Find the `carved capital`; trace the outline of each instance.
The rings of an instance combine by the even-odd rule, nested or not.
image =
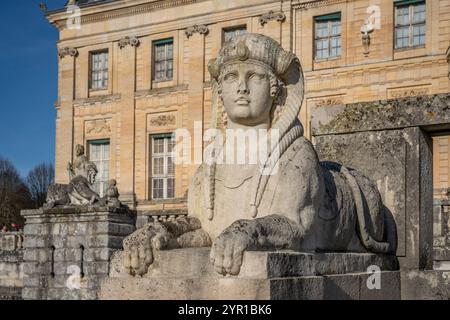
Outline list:
[[[207,26],[205,25],[193,25],[195,26],[188,27],[185,32],[187,38],[191,37],[194,33],[198,33],[202,35],[204,35],[208,34],[209,30]]]
[[[275,20],[279,22],[283,22],[286,18],[286,15],[282,12],[276,12],[276,13],[271,10],[267,13],[262,15],[259,19],[260,24],[263,26],[267,23],[273,20]]]
[[[59,48],[58,51],[59,58],[62,59],[67,56],[69,56],[74,57],[78,55],[78,51],[76,48],[70,47],[62,47],[64,48]]]
[[[129,45],[133,47],[135,47],[139,46],[140,42],[140,41],[137,37],[133,36],[131,37],[128,36],[121,38],[118,43],[119,48],[122,49]]]

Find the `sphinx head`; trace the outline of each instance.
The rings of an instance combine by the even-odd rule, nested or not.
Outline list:
[[[212,76],[217,82],[220,99],[229,122],[250,127],[266,124],[270,126],[279,113],[286,95],[286,83],[284,77],[288,69],[296,59],[295,55],[284,50],[274,39],[258,34],[246,34],[237,37],[226,43],[216,59],[210,61],[209,69]]]

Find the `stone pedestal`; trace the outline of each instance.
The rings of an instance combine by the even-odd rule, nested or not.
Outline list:
[[[397,259],[391,256],[368,254],[338,253],[319,253],[313,254],[288,251],[274,252],[246,252],[240,275],[235,277],[224,277],[215,273],[209,261],[209,248],[203,249],[187,249],[160,251],[155,254],[155,263],[149,268],[149,272],[144,278],[128,276],[122,268],[122,252],[116,252],[112,260],[110,277],[102,280],[99,298],[104,300],[131,299],[207,300],[212,299],[226,300],[283,299],[400,299],[400,274],[397,270]],[[367,285],[367,280],[372,274],[367,271],[370,266],[379,266],[380,289],[370,289]]]
[[[119,209],[104,207],[80,207],[45,210],[32,210],[22,211],[22,215],[26,220],[24,232],[24,288],[21,295],[25,299],[57,299],[84,300],[97,299],[100,280],[108,276],[110,259],[114,251],[122,248],[122,242],[124,238],[135,230],[135,217],[126,209]]]

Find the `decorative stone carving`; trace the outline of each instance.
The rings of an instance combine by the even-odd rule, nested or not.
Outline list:
[[[270,21],[275,20],[279,22],[281,22],[285,21],[286,17],[286,15],[282,12],[275,12],[271,10],[267,13],[262,15],[259,19],[259,23],[263,26]]]
[[[303,136],[303,128],[298,118],[304,95],[304,81],[299,60],[293,53],[285,51],[275,40],[260,34],[246,34],[235,37],[220,50],[218,57],[209,63],[209,70],[213,79],[212,108],[212,124],[217,134],[214,141],[208,146],[209,158],[196,172],[188,194],[188,216],[174,221],[149,223],[124,241],[123,264],[131,275],[145,275],[156,256],[155,250],[192,247],[206,247],[212,244],[210,260],[216,272],[223,275],[239,275],[245,251],[257,251],[286,249],[300,252],[304,251],[361,252],[392,253],[396,251],[396,236],[394,219],[384,205],[375,183],[359,172],[335,163],[321,163],[310,141]],[[220,138],[219,133],[258,130],[268,130],[267,136],[258,142],[251,140],[249,144],[267,146],[269,141],[272,145],[266,157],[260,158],[258,163],[232,164],[219,161],[231,150]]]
[[[58,54],[60,58],[61,59],[62,59],[67,56],[75,57],[78,55],[78,51],[76,48],[70,47],[63,47],[58,49]]]
[[[315,101],[315,106],[319,107],[335,105],[343,104],[343,99],[340,97],[329,97],[327,98],[326,98]]]
[[[411,87],[409,88],[389,89],[388,90],[388,98],[391,99],[398,99],[407,97],[412,96],[421,96],[426,95],[430,92],[428,87]]]
[[[185,32],[187,38],[191,37],[194,33],[198,33],[202,35],[207,35],[209,31],[209,28],[205,25],[193,25],[195,26],[188,27]]]
[[[80,145],[76,145],[76,158],[74,162],[68,164],[68,171],[70,180],[69,184],[56,184],[50,185],[47,194],[46,204],[44,205],[44,209],[51,209],[57,206],[67,207],[74,206],[94,205],[99,206],[109,206],[120,207],[121,205],[116,198],[117,198],[118,192],[114,182],[110,184],[110,187],[106,196],[102,198],[92,189],[97,173],[98,173],[96,165],[85,156],[84,146]]]
[[[374,29],[372,25],[369,21],[368,19],[365,19],[364,25],[361,27],[360,31],[362,35],[362,43],[364,47],[364,55],[367,56],[368,56],[370,51],[369,49],[371,41],[370,34],[371,33],[375,30]]]
[[[129,45],[133,47],[135,47],[139,46],[140,42],[140,41],[137,37],[133,36],[131,37],[128,36],[121,38],[118,43],[119,48],[122,49]]]
[[[87,121],[85,127],[86,132],[85,130],[87,136],[93,136],[100,135],[109,136],[111,133],[111,120],[109,119],[99,119],[101,120],[97,120]]]
[[[150,126],[155,127],[163,127],[172,125],[176,125],[176,116],[172,114],[164,114],[162,115],[154,116],[150,118],[149,122]]]

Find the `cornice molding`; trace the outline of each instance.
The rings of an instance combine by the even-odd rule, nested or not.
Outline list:
[[[347,0],[311,0],[313,1],[301,2],[294,3],[293,2],[292,7],[296,9],[305,9],[305,10],[318,7],[343,3],[347,2]]]
[[[90,14],[82,15],[80,19],[81,24],[85,23],[89,23],[102,21],[133,15],[145,13],[152,11],[170,8],[173,7],[191,4],[201,1],[202,0],[161,0],[159,1],[153,2],[134,6],[117,9],[113,9],[109,11]],[[66,18],[62,18],[64,19],[57,20],[53,23],[59,28],[63,28],[66,24]]]
[[[60,59],[62,59],[67,56],[75,57],[78,55],[78,51],[76,48],[70,47],[63,47],[58,49],[58,55]]]
[[[129,45],[132,47],[138,47],[140,43],[140,40],[135,36],[125,36],[118,41],[118,45],[120,49],[122,49]]]
[[[185,32],[187,38],[191,37],[194,33],[198,33],[202,35],[207,35],[209,31],[208,27],[205,25],[193,25],[195,26],[188,27]]]
[[[285,21],[286,17],[285,13],[280,11],[275,13],[275,12],[271,10],[267,13],[262,15],[261,16],[259,19],[259,23],[263,26],[269,22],[273,20],[275,20],[279,22],[281,22]]]

